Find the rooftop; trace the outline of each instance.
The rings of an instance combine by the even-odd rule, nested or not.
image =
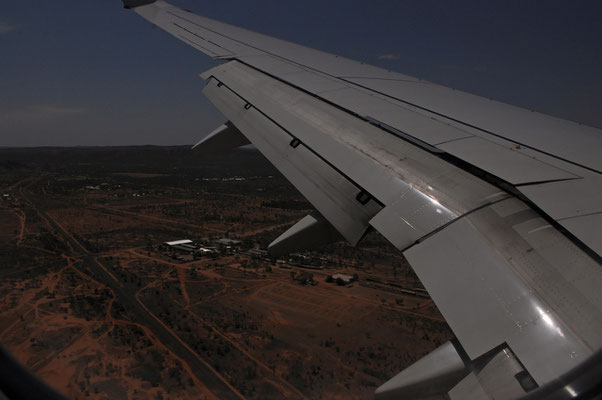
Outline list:
[[[192,240],[186,239],[182,240],[168,242],[165,242],[166,245],[171,246],[186,244],[191,244],[193,243]]]
[[[338,274],[333,274],[332,277],[336,282],[337,279],[341,279],[345,282],[350,282],[353,280],[353,276],[337,273]]]

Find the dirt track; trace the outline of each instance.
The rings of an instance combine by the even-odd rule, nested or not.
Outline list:
[[[242,395],[206,362],[193,351],[176,335],[159,320],[136,298],[135,294],[129,292],[113,274],[93,256],[68,232],[42,209],[38,208],[35,203],[21,191],[21,194],[56,231],[67,241],[75,252],[74,257],[82,256],[86,270],[81,272],[87,275],[91,272],[93,276],[97,277],[98,281],[110,288],[115,295],[115,299],[121,303],[135,316],[138,323],[147,328],[160,342],[166,348],[186,363],[189,368],[199,381],[204,383],[219,399],[245,399]]]

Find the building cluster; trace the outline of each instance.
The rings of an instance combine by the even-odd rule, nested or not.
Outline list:
[[[238,240],[226,238],[220,238],[222,239],[215,240],[208,245],[197,243],[189,239],[176,240],[163,243],[163,249],[176,260],[183,261],[192,261],[204,256],[213,256],[229,254],[233,254],[241,251],[242,242]]]
[[[217,257],[226,255],[239,254],[248,256],[254,259],[276,264],[281,268],[286,269],[297,270],[297,272],[291,270],[291,277],[293,281],[306,285],[315,285],[319,283],[313,279],[313,273],[309,270],[322,270],[333,263],[313,252],[291,254],[285,258],[275,258],[269,254],[267,250],[255,248],[248,249],[243,247],[243,241],[229,238],[221,238],[201,244],[189,239],[176,240],[163,243],[163,249],[166,255],[182,262],[190,262],[205,257]],[[353,276],[340,273],[336,273],[327,277],[326,281],[343,286],[349,286],[359,279],[355,273]]]
[[[295,253],[291,254],[285,258],[275,258],[269,254],[267,250],[255,248],[244,248],[242,241],[229,238],[221,238],[204,244],[200,244],[189,239],[176,240],[163,243],[162,247],[165,253],[181,261],[191,261],[206,256],[214,257],[224,255],[241,254],[249,256],[253,259],[276,263],[282,268],[300,268],[312,270],[322,270],[326,268],[324,259],[311,252],[303,253]]]
[[[229,238],[221,238],[200,244],[188,239],[176,240],[163,243],[164,252],[173,258],[182,262],[191,262],[207,256],[213,258],[226,255],[239,254],[248,256],[255,260],[260,260],[276,264],[281,268],[291,270],[291,281],[304,285],[310,285],[314,286],[318,284],[311,270],[322,270],[332,263],[314,252],[294,253],[284,258],[275,258],[269,254],[267,250],[255,248],[247,249],[243,248],[243,241]],[[357,274],[349,275],[341,273],[327,275],[326,282],[342,286],[350,287],[359,279]]]

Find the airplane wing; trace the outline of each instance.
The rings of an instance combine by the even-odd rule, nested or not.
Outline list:
[[[369,229],[376,229],[404,254],[453,330],[456,339],[440,347],[376,389],[377,399],[417,398],[446,393],[453,399],[507,399],[553,392],[562,398],[577,398],[598,384],[602,343],[602,130],[533,112],[242,29],[193,14],[162,1],[124,0],[124,5],[191,46],[221,62],[200,76],[206,81],[205,94],[230,121],[194,146],[197,150],[234,147],[251,141],[317,209],[271,244],[272,254],[282,254],[342,239],[356,245]]]

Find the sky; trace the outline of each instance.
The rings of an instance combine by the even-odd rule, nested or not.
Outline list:
[[[229,0],[211,1],[171,0],[175,4],[205,16],[315,48],[505,102],[602,128],[602,0],[563,1],[549,0],[459,0],[455,1],[433,0],[303,0]],[[201,93],[204,83],[198,74],[216,65],[215,61],[158,29],[131,11],[123,10],[120,0],[34,0],[30,1],[3,1],[0,17],[0,146],[55,146],[174,145],[195,143],[226,120]]]

